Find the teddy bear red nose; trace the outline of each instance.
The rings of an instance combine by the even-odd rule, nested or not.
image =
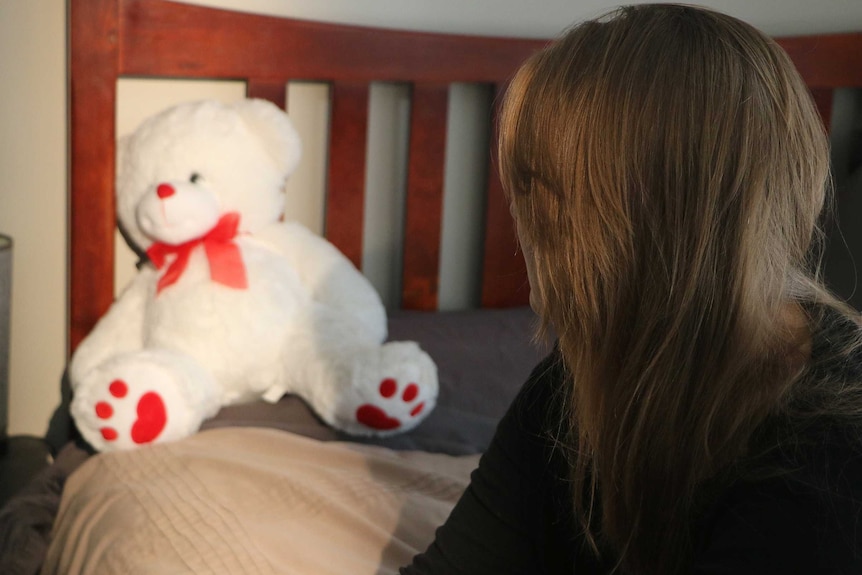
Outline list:
[[[164,199],[168,198],[175,194],[175,189],[171,185],[167,184],[160,184],[157,188],[156,192],[159,198]]]

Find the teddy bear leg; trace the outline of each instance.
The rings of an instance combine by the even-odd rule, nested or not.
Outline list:
[[[165,350],[145,350],[117,356],[91,370],[75,385],[71,413],[83,437],[98,451],[108,451],[130,449],[146,444],[176,440],[193,434],[199,427],[203,420],[215,414],[219,407],[219,397],[216,384],[211,375],[188,356]]]
[[[316,346],[315,353],[306,356],[306,365],[310,370],[302,377],[313,384],[300,392],[324,420],[334,427],[354,435],[367,436],[385,436],[408,431],[420,423],[435,407],[438,390],[437,368],[429,356],[414,342],[390,342],[381,346],[369,344],[352,346]]]
[[[350,424],[345,430],[354,434],[383,436],[407,431],[417,426],[435,407],[438,391],[438,383],[436,366],[429,356],[413,342],[389,342],[380,347],[377,351],[362,358],[354,375],[354,385],[359,389],[357,407],[345,406]]]

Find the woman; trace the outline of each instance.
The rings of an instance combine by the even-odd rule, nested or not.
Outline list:
[[[500,169],[529,271],[533,307],[541,317],[543,332],[557,334],[556,350],[536,369],[501,424],[468,489],[429,549],[402,574],[612,573],[635,574],[862,573],[862,356],[858,316],[825,291],[812,268],[812,249],[829,176],[827,142],[811,98],[786,54],[762,33],[732,18],[700,8],[641,4],[580,25],[528,61],[513,80],[500,116]]]

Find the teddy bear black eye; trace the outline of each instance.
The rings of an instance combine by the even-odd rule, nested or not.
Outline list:
[[[198,183],[202,178],[202,177],[199,173],[195,172],[196,173],[192,173],[189,179],[190,183]]]

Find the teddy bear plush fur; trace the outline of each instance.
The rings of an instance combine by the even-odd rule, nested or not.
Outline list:
[[[333,245],[283,215],[283,184],[300,159],[300,141],[285,112],[262,100],[244,100],[230,105],[209,101],[178,105],[147,120],[131,135],[119,141],[116,190],[119,225],[133,247],[150,258],[78,348],[69,367],[73,393],[72,415],[82,435],[96,450],[107,451],[178,439],[192,434],[222,406],[262,398],[274,401],[286,393],[299,394],[327,424],[356,435],[386,435],[412,429],[434,408],[438,387],[435,363],[414,342],[387,342],[386,313],[375,289]]]

